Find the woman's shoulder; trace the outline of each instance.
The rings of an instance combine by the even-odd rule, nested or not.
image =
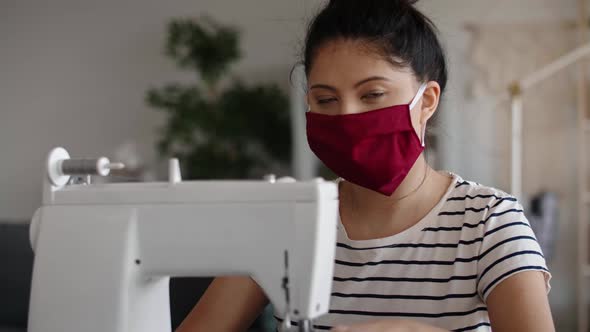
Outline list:
[[[519,204],[517,199],[513,195],[509,194],[504,191],[494,187],[484,185],[474,181],[465,180],[457,174],[450,173],[455,180],[452,185],[447,196],[446,201],[448,203],[454,202],[467,205],[482,204],[490,210],[495,209],[500,206]]]
[[[515,197],[499,189],[481,184],[474,181],[465,180],[456,174],[452,174],[455,180],[450,189],[438,217],[451,216],[455,221],[463,223],[466,228],[474,228],[480,226],[482,231],[516,219],[522,219],[526,224],[527,222],[521,205]]]
[[[454,187],[451,191],[451,194],[458,195],[462,195],[472,197],[471,199],[480,198],[493,198],[514,197],[504,191],[497,188],[478,183],[478,182],[463,179],[462,177],[458,175],[453,173],[448,173],[455,179],[454,183]]]
[[[460,223],[457,228],[465,238],[477,236],[478,292],[484,301],[497,284],[514,274],[525,271],[542,271],[545,277],[547,290],[551,289],[548,282],[551,276],[547,268],[542,252],[523,210],[522,206],[514,196],[496,188],[483,185],[476,182],[464,180],[456,174],[456,181],[445,203],[443,210],[439,215],[448,215],[442,223]],[[476,242],[472,240],[467,243]]]

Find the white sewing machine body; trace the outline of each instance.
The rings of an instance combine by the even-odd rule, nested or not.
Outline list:
[[[333,269],[338,204],[336,184],[320,181],[286,183],[271,183],[263,181],[175,181],[154,183],[131,183],[62,185],[53,181],[50,169],[44,188],[43,206],[36,211],[31,224],[31,240],[35,253],[28,328],[29,332],[153,332],[170,331],[169,276],[250,275],[262,287],[272,303],[280,313],[288,313],[293,320],[312,320],[328,311]],[[288,295],[283,287],[288,279]]]

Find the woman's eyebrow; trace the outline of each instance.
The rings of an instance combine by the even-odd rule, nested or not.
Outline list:
[[[362,80],[358,82],[354,85],[354,89],[361,85],[370,81],[378,80],[391,81],[390,79],[382,76],[373,76]],[[314,89],[319,88],[330,90],[336,92],[338,92],[336,88],[332,86],[324,84],[315,84],[310,87],[310,90]]]
[[[354,87],[356,88],[361,85],[370,81],[379,80],[391,81],[390,79],[382,76],[374,76],[367,78],[360,81],[355,84]]]
[[[310,89],[311,90],[318,88],[320,88],[330,90],[334,92],[337,92],[337,90],[336,88],[329,85],[323,84],[315,84],[311,86]]]

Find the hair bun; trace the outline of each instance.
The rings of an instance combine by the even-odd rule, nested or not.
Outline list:
[[[419,0],[387,0],[385,1],[392,2],[396,2],[401,5],[408,5],[412,6],[416,4]],[[334,6],[341,5],[344,3],[352,1],[359,1],[357,0],[330,0],[328,4],[328,7],[332,7]]]
[[[409,5],[411,6],[415,5],[418,1],[419,0],[396,0],[401,4]]]

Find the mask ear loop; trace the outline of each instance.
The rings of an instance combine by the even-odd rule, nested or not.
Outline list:
[[[411,110],[415,107],[418,102],[422,97],[427,87],[427,83],[423,83],[420,87],[416,95],[409,105],[410,110]]]
[[[423,83],[420,87],[416,95],[412,101],[409,106],[410,111],[411,110],[415,107],[418,102],[422,97],[427,87],[427,83]],[[425,148],[425,146],[426,124],[426,123],[422,126],[421,135],[421,146]]]

